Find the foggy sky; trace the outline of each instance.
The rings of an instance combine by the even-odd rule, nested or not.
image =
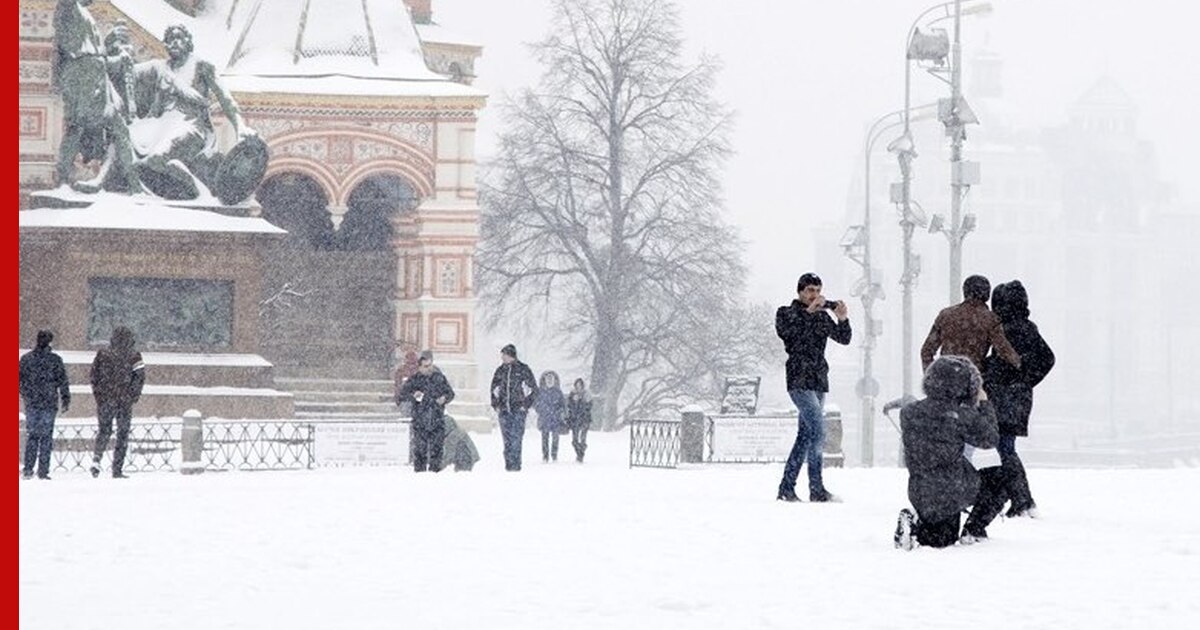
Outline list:
[[[680,2],[685,41],[692,55],[702,50],[719,56],[725,66],[718,78],[718,97],[738,113],[732,140],[736,153],[726,168],[725,193],[730,215],[751,245],[747,250],[751,299],[775,301],[790,298],[795,276],[802,270],[831,263],[812,260],[808,227],[842,218],[865,127],[875,117],[903,106],[904,46],[907,28],[919,13],[936,3],[923,0],[843,0],[813,1],[741,0],[734,2]],[[1200,182],[1196,182],[1196,138],[1200,138],[1200,87],[1192,77],[1200,65],[1200,46],[1194,32],[1194,5],[1183,0],[1148,0],[1138,3],[1088,0],[996,0],[991,14],[963,19],[964,60],[980,47],[1004,57],[1005,98],[1019,122],[1042,128],[1062,123],[1067,106],[1102,75],[1111,76],[1138,103],[1140,136],[1156,144],[1163,179],[1176,185],[1181,203],[1200,204]],[[478,148],[481,160],[490,156],[498,128],[498,104],[505,94],[535,83],[541,71],[522,44],[540,39],[549,27],[547,1],[436,0],[434,20],[484,46],[475,84],[493,94],[479,121]],[[931,77],[914,74],[914,104],[946,96],[949,89]]]
[[[728,215],[746,241],[747,299],[783,305],[794,297],[795,278],[806,270],[844,278],[848,261],[839,255],[817,260],[815,228],[836,234],[862,217],[850,207],[854,177],[860,177],[862,139],[871,120],[903,106],[904,52],[907,30],[917,15],[935,3],[923,0],[735,1],[679,2],[689,59],[702,50],[720,57],[724,67],[717,80],[717,97],[737,113],[731,143],[735,151],[723,174]],[[1141,3],[1085,0],[995,0],[989,15],[963,18],[964,95],[971,100],[971,57],[982,50],[1003,59],[1003,110],[1012,126],[1039,131],[1064,125],[1068,107],[1104,76],[1114,81],[1137,104],[1137,138],[1154,144],[1159,179],[1175,189],[1169,206],[1200,214],[1200,184],[1197,180],[1200,90],[1194,77],[1200,61],[1191,5],[1183,0],[1149,0]],[[1176,385],[1190,379],[1182,358],[1200,352],[1195,331],[1176,339],[1175,358],[1157,362],[1145,356],[1165,351],[1161,341],[1140,350],[1143,361],[1165,370],[1166,383],[1143,384],[1144,398],[1131,388],[1110,392],[1119,381],[1111,338],[1092,345],[1069,343],[1061,322],[1045,331],[1061,352],[1058,372],[1041,391],[1040,400],[1069,409],[1074,401],[1108,399],[1107,412],[1080,411],[1070,422],[1071,435],[1080,435],[1133,419],[1115,406],[1146,405],[1143,417],[1180,419],[1187,388]],[[507,94],[535,84],[541,72],[523,44],[543,38],[549,25],[546,1],[436,0],[434,20],[484,46],[475,84],[492,94],[479,119],[477,143],[481,162],[491,157],[499,127],[499,105]],[[884,334],[876,361],[883,402],[899,393],[899,252],[880,254],[888,299],[880,305]],[[524,343],[536,369],[554,367],[569,374],[587,376],[587,366],[553,352],[543,338],[510,328],[477,332],[477,354],[482,376],[490,375],[500,345],[511,340]],[[946,305],[947,277],[932,268],[946,259],[946,239],[920,233],[914,243],[929,270],[919,280],[914,344],[919,346],[937,309]],[[1034,321],[1043,321],[1066,310],[1061,295],[1047,294],[1036,273],[992,261],[982,269],[972,267],[972,245],[985,241],[987,228],[1000,218],[980,214],[978,231],[965,241],[965,274],[983,271],[999,282],[1021,274],[1035,297]],[[859,421],[853,389],[859,362],[861,336],[849,347],[831,346],[827,354],[834,369],[831,399],[849,412],[847,431],[855,431]],[[921,200],[934,211],[943,212],[949,197],[946,173],[927,170],[950,153],[947,142],[920,145],[919,178],[936,178],[946,194]],[[948,86],[914,69],[912,103],[920,104],[948,96]],[[764,367],[764,403],[786,406],[781,367]],[[1081,386],[1067,376],[1098,361],[1106,367]],[[1169,311],[1176,320],[1195,310],[1196,302],[1185,297]],[[826,295],[845,299],[850,280],[826,285]],[[1106,319],[1100,330],[1114,331],[1132,322]],[[989,164],[981,159],[982,183],[970,195],[989,185]],[[895,232],[893,207],[876,210]],[[964,159],[980,159],[972,154],[973,128],[964,149]],[[850,318],[861,326],[861,309],[853,303]],[[900,180],[893,163],[886,181]],[[892,431],[880,429],[880,439],[893,439]],[[1153,257],[1155,252],[1133,252],[1138,257]],[[951,30],[952,20],[937,25]]]

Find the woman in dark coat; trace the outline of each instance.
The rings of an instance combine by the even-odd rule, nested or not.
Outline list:
[[[925,373],[923,387],[927,397],[904,406],[901,411],[901,428],[906,467],[909,473],[908,496],[917,514],[907,509],[901,511],[895,535],[896,546],[910,550],[916,543],[933,547],[952,546],[959,538],[960,513],[974,502],[980,486],[979,475],[963,453],[967,445],[979,448],[995,448],[998,438],[995,411],[983,391],[980,373],[968,358],[950,355],[937,358]]]
[[[985,358],[983,376],[985,390],[995,406],[999,425],[1000,441],[997,449],[1001,456],[1001,468],[996,472],[1000,477],[994,481],[1001,487],[1000,505],[995,507],[998,512],[1005,500],[1012,499],[1007,516],[1036,516],[1036,507],[1030,491],[1024,466],[1015,449],[1016,436],[1027,436],[1032,406],[1032,390],[1048,375],[1055,363],[1055,355],[1040,334],[1037,326],[1029,319],[1030,311],[1027,291],[1019,280],[997,285],[992,294],[992,309],[1001,321],[1005,335],[1021,358],[1021,368],[1015,368],[994,356]],[[984,526],[996,515],[979,514]]]
[[[592,419],[592,400],[587,390],[585,381],[580,377],[574,381],[572,391],[568,396],[567,405],[567,424],[571,431],[572,437],[572,445],[577,455],[577,462],[583,462],[587,446],[587,435]]]
[[[565,433],[567,427],[565,419],[566,411],[566,399],[560,387],[560,381],[558,375],[552,371],[547,371],[542,374],[539,380],[539,388],[534,403],[534,409],[537,415],[537,425],[542,437],[542,453],[544,462],[557,461],[557,456],[560,433]]]

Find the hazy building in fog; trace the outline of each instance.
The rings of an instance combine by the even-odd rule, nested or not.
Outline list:
[[[964,158],[981,163],[982,182],[968,194],[963,211],[976,215],[977,227],[964,241],[964,274],[983,273],[996,283],[1018,278],[1030,289],[1032,317],[1059,356],[1054,373],[1038,390],[1034,441],[1051,445],[1200,427],[1200,392],[1182,384],[1190,368],[1179,348],[1200,348],[1200,322],[1193,312],[1172,305],[1194,299],[1179,292],[1200,271],[1193,242],[1200,214],[1174,200],[1171,186],[1160,179],[1153,142],[1138,136],[1138,106],[1111,77],[1101,77],[1062,114],[1007,111],[1001,79],[1003,65],[996,55],[982,53],[972,57],[965,95],[983,124],[969,128]],[[901,235],[898,212],[888,198],[888,183],[900,181],[896,160],[884,150],[886,136],[872,157],[873,254],[888,298],[875,306],[884,328],[876,352],[883,401],[899,395],[901,387]],[[939,122],[929,121],[913,125],[918,157],[913,194],[925,216],[949,214],[948,141]],[[914,344],[919,346],[938,310],[947,305],[948,247],[944,236],[918,230],[913,242],[923,267],[914,296]],[[826,285],[834,291],[848,291],[862,270],[844,258],[836,244],[846,225],[862,223],[863,187],[861,165],[850,189],[845,219],[816,232],[818,261],[844,260],[841,270],[827,274]],[[858,431],[857,405],[852,404],[857,360],[845,358],[846,365],[835,366],[833,391],[847,416],[847,430]],[[877,430],[886,451],[895,431]],[[1045,117],[1045,125],[1032,126],[1015,120]]]

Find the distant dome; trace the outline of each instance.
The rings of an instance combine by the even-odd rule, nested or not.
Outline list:
[[[407,7],[399,0],[235,0],[226,16],[230,30],[237,37],[225,71],[231,75],[274,77],[314,77],[335,75],[370,79],[445,80],[427,68],[418,35]]]

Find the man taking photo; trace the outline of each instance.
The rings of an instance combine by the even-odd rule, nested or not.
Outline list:
[[[780,307],[776,314],[776,332],[783,341],[787,353],[786,376],[788,393],[798,410],[798,433],[788,458],[776,499],[791,502],[801,501],[795,492],[797,478],[804,461],[808,462],[809,494],[811,502],[838,501],[837,497],[825,488],[822,478],[822,454],[825,435],[823,404],[828,388],[828,365],[824,356],[827,338],[846,346],[852,341],[847,305],[843,302],[828,302],[822,294],[822,281],[815,273],[805,273],[797,281],[797,298],[789,305]],[[833,317],[826,313],[826,309],[832,309]]]

